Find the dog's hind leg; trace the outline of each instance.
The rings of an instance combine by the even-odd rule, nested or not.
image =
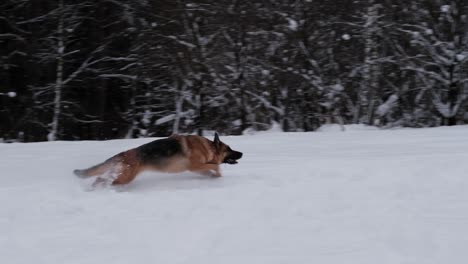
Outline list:
[[[133,168],[129,166],[124,168],[123,168],[116,179],[114,181],[113,179],[112,185],[117,185],[126,184],[132,181],[137,175],[139,171],[137,169],[139,168]]]
[[[137,156],[136,151],[132,150],[126,152],[122,155],[122,159],[118,166],[118,173],[114,174],[112,180],[113,178],[112,184],[117,185],[126,184],[132,181],[138,174],[142,169],[141,164]]]
[[[108,171],[114,164],[113,160],[109,158],[109,160],[99,164],[86,169],[80,170],[77,169],[73,171],[74,174],[79,177],[84,178],[94,176],[101,175]]]
[[[119,163],[113,163],[107,170],[99,174],[96,179],[93,183],[92,186],[93,188],[107,186],[111,184],[119,175],[121,170],[121,164]]]
[[[117,164],[123,160],[129,151],[125,151],[127,152],[122,152],[112,157],[101,163],[86,169],[80,170],[74,170],[73,173],[79,177],[84,178],[92,176],[102,175],[107,172]]]

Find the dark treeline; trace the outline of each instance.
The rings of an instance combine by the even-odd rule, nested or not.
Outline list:
[[[384,127],[399,126],[419,127],[462,124],[468,121],[468,0],[333,0],[264,0],[256,1],[222,0],[213,1],[153,0],[1,0],[0,5],[0,141],[19,141],[99,139],[163,136],[173,133],[200,133],[204,130],[215,130],[227,134],[239,134],[246,129],[263,130],[276,123],[285,131],[313,131],[324,124],[366,124]]]

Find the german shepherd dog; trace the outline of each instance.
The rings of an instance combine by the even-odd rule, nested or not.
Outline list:
[[[190,135],[173,135],[164,139],[160,139],[120,153],[95,166],[82,170],[74,170],[74,174],[81,177],[99,176],[93,184],[94,187],[100,184],[110,183],[114,185],[126,184],[130,182],[141,172],[147,170],[152,170],[170,173],[179,173],[187,170],[209,176],[218,177],[222,177],[219,166],[221,163],[236,164],[238,159],[242,157],[242,153],[231,149],[229,146],[220,141],[218,134],[216,133],[213,141],[200,136]]]

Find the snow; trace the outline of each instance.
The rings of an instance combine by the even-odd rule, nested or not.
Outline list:
[[[298,24],[296,20],[290,18],[286,18],[288,22],[288,28],[293,31],[297,31],[298,29]]]
[[[365,125],[361,124],[347,125],[342,126],[338,124],[326,124],[321,126],[321,127],[317,129],[317,132],[328,132],[326,133],[335,132],[341,132],[345,131],[350,132],[356,132],[370,130],[378,130],[378,128],[377,127]]]
[[[449,118],[454,116],[458,111],[458,107],[456,104],[453,108],[452,105],[450,102],[445,103],[441,101],[440,96],[436,96],[434,100],[433,99],[433,103],[435,107],[440,114],[446,118]]]
[[[262,74],[266,76],[270,74],[270,71],[265,69],[264,69],[260,72],[262,72]]]
[[[396,94],[392,94],[383,104],[379,105],[377,109],[376,114],[380,116],[384,116],[392,110],[397,104],[397,102],[399,98]]]
[[[344,90],[344,89],[343,85],[342,85],[338,83],[338,84],[333,85],[331,86],[334,91],[340,92]]]
[[[468,125],[446,128],[383,130],[357,126],[348,127],[344,133],[289,133],[269,132],[221,139],[245,154],[237,165],[223,165],[224,177],[213,179],[188,173],[177,175],[145,173],[123,189],[105,189],[85,191],[90,182],[74,177],[71,172],[74,168],[83,168],[97,163],[120,151],[148,142],[153,139],[97,141],[0,144],[0,202],[0,263],[18,264],[156,263],[272,263],[357,263],[361,264],[390,263],[464,263],[468,257],[468,176]]]
[[[463,54],[457,54],[456,57],[457,61],[461,62],[465,60],[467,55]],[[468,55],[468,52],[467,53]]]
[[[446,13],[448,13],[450,10],[450,5],[442,5],[440,8],[441,12]]]
[[[17,96],[16,92],[9,92],[5,94],[7,95],[7,96],[11,98],[13,98]]]
[[[158,125],[172,121],[176,118],[176,114],[169,114],[169,115],[162,117],[156,120],[154,124],[157,125]]]

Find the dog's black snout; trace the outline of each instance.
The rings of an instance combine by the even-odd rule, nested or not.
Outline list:
[[[234,158],[236,159],[240,159],[243,155],[243,153],[239,152],[235,152]]]

